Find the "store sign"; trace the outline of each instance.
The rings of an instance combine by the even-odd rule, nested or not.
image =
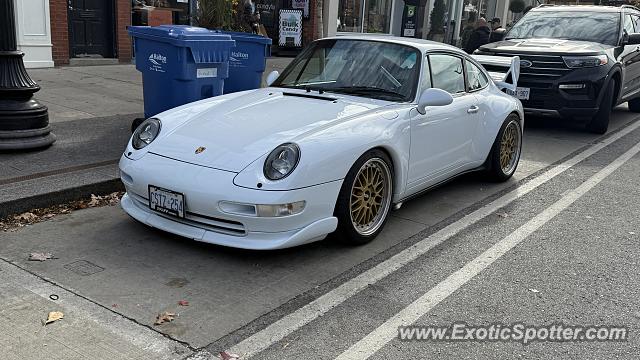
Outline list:
[[[292,2],[292,8],[302,10],[303,12],[303,16],[306,18],[310,17],[309,16],[309,0],[291,0]]]
[[[283,9],[280,10],[279,33],[279,46],[284,47],[302,47],[302,22],[303,12],[300,10],[287,10]]]

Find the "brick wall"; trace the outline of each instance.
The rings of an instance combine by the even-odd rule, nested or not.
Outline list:
[[[131,0],[116,0],[116,35],[117,55],[120,62],[130,62],[132,57],[131,44],[131,40],[127,31],[127,26],[131,25]]]
[[[52,56],[56,66],[70,63],[69,62],[69,40],[68,36],[69,32],[67,17],[67,0],[50,0],[50,12],[52,47]]]
[[[317,21],[317,12],[322,10],[321,6],[322,4],[322,0],[309,0],[309,19],[303,19],[303,46],[309,45],[308,44],[319,37],[316,33]]]

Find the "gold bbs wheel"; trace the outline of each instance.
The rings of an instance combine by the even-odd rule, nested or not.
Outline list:
[[[384,223],[390,207],[391,197],[391,172],[388,165],[381,158],[371,158],[362,165],[355,176],[351,189],[350,195],[349,210],[351,222],[356,232],[362,236],[368,236],[375,233]]]
[[[514,172],[519,159],[521,146],[521,133],[519,125],[516,120],[511,120],[504,129],[500,141],[499,164],[502,171],[505,175],[509,175]]]

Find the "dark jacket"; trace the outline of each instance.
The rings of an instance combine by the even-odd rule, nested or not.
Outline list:
[[[489,39],[491,31],[488,26],[483,26],[475,29],[471,35],[467,44],[464,49],[468,54],[471,54],[477,49],[481,46],[489,43]]]

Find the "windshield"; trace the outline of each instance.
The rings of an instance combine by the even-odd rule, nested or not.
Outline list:
[[[417,79],[419,75],[420,65],[419,61],[420,57],[417,49],[407,46],[385,42],[362,40],[332,39],[317,41],[299,55],[284,71],[272,86],[308,89],[322,92],[326,91],[400,102],[412,101],[415,95]]]
[[[557,11],[531,11],[524,16],[521,20],[516,23],[506,36],[507,39],[549,38],[588,41],[611,45],[616,45],[618,38],[620,14],[615,12]]]

